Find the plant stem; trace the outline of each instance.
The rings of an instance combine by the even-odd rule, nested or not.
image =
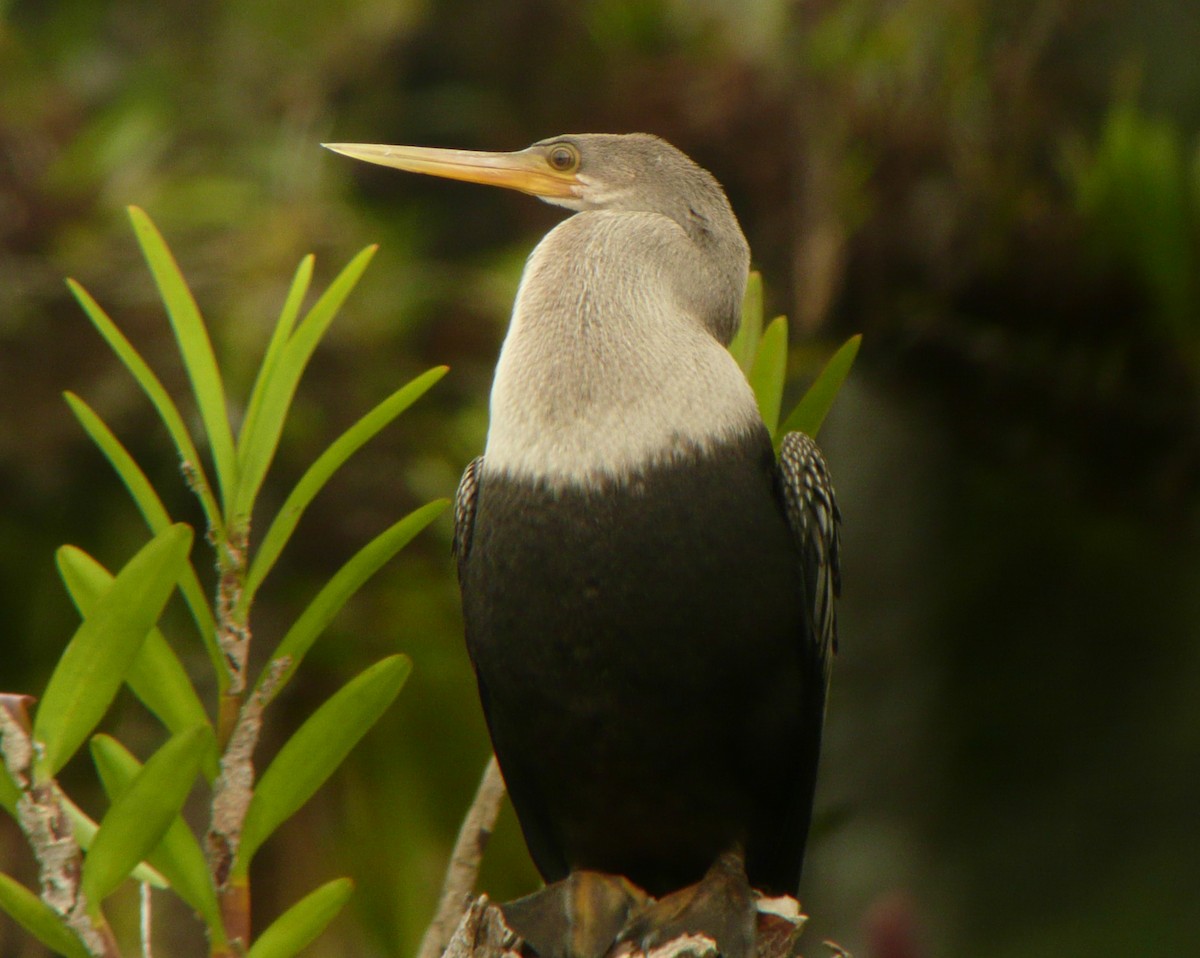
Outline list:
[[[224,928],[234,950],[248,948],[251,928],[250,888],[247,880],[230,878],[240,843],[242,827],[253,792],[255,776],[253,754],[261,732],[263,711],[282,675],[292,662],[285,657],[271,664],[258,688],[248,697],[238,713],[221,758],[221,771],[213,785],[212,818],[205,842],[210,873],[219,895]]]
[[[235,949],[243,953],[249,948],[251,935],[251,900],[248,879],[235,880],[225,885],[220,892],[220,905],[223,923],[229,940]]]
[[[64,924],[74,932],[90,953],[98,958],[120,958],[116,941],[101,914],[89,915],[88,902],[81,888],[82,856],[65,804],[64,796],[55,780],[36,781],[31,773],[37,745],[32,741],[28,707],[34,700],[31,696],[0,693],[0,757],[12,780],[21,791],[16,810],[18,823],[26,836],[38,864],[42,900],[60,916]]]
[[[142,958],[153,958],[152,949],[152,890],[149,882],[141,882],[140,887],[140,933],[142,953]]]
[[[422,940],[418,958],[441,958],[463,915],[468,909],[483,854],[495,823],[505,791],[505,785],[494,754],[486,766],[475,796],[461,826],[450,860],[436,913]]]
[[[247,663],[251,636],[248,624],[248,610],[241,608],[241,598],[247,571],[249,528],[248,521],[228,528],[228,538],[216,543],[219,578],[216,602],[218,644],[221,648],[230,677],[228,694],[238,696],[245,692]]]

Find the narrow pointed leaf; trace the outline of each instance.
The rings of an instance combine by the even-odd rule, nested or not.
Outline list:
[[[108,460],[127,489],[150,529],[156,533],[170,524],[170,517],[160,498],[145,474],[112,431],[96,412],[80,397],[68,390],[63,396],[71,410],[87,434]]]
[[[322,589],[288,631],[272,654],[271,660],[289,659],[272,692],[272,699],[282,689],[312,645],[352,595],[385,563],[389,560],[449,506],[449,500],[441,499],[420,507],[382,533],[357,552]],[[264,668],[263,675],[270,671]]]
[[[782,427],[777,431],[777,439],[792,431],[803,432],[815,438],[845,379],[852,367],[861,342],[861,333],[849,339],[835,352],[799,403],[788,416]]]
[[[194,782],[204,750],[209,747],[211,731],[207,727],[187,730],[172,737],[144,765],[115,799],[103,819],[84,860],[81,885],[91,908],[97,910],[100,904],[161,841],[180,811]]]
[[[151,628],[157,621],[187,561],[192,537],[191,528],[181,524],[166,528],[131,558],[76,632],[60,659],[38,706],[33,731],[34,739],[44,748],[35,765],[35,775],[43,781],[55,775],[87,737],[108,708]]]
[[[282,915],[257,939],[248,952],[247,958],[290,958],[300,952],[317,937],[340,911],[353,892],[353,882],[346,877],[326,883],[309,894]]]
[[[126,675],[126,682],[134,693],[163,723],[171,734],[208,723],[208,716],[183,667],[159,629],[155,627],[150,632]],[[113,577],[100,563],[83,551],[73,546],[62,546],[56,554],[59,571],[78,610],[86,618],[113,582]],[[216,759],[215,754],[206,761],[206,777],[211,781],[216,775]]]
[[[747,377],[752,370],[759,346],[763,325],[763,287],[761,274],[757,271],[752,271],[749,275],[743,301],[739,328],[728,348]]]
[[[257,438],[264,392],[274,374],[293,329],[301,306],[311,281],[315,260],[313,254],[308,254],[300,261],[262,361],[248,402],[246,414],[238,440],[238,458],[240,470],[244,473],[247,451]]]
[[[246,876],[254,854],[275,829],[303,806],[395,699],[411,670],[411,662],[406,656],[396,655],[383,660],[357,676],[325,702],[297,731],[282,748],[257,784],[244,821],[241,840],[232,873],[235,878]]]
[[[310,466],[286,500],[268,529],[251,565],[243,593],[243,607],[248,608],[261,583],[275,563],[309,504],[337,469],[354,453],[411,405],[446,374],[448,367],[442,366],[431,369],[417,377],[376,406],[347,430]]]
[[[89,849],[100,826],[69,798],[63,795],[61,799],[66,814],[71,823],[73,835],[78,846],[85,852]],[[149,883],[156,888],[164,890],[170,886],[162,875],[143,861],[133,872],[132,876],[136,881]]]
[[[67,285],[95,327],[137,382],[159,415],[174,443],[185,469],[191,477],[190,483],[200,500],[209,528],[220,535],[223,526],[219,508],[214,498],[198,452],[175,404],[161,382],[140,355],[107,314],[82,286],[69,278]]]
[[[778,424],[786,375],[788,334],[786,317],[780,316],[773,320],[762,335],[757,354],[748,378],[756,397],[760,413],[769,432],[773,434]]]
[[[198,307],[176,262],[160,233],[143,210],[130,206],[129,213],[136,235],[165,305],[194,394],[212,452],[223,502],[228,506],[236,486],[236,459],[223,384],[208,333]]]
[[[172,523],[161,500],[141,469],[119,440],[87,403],[69,391],[64,396],[70,408],[86,432],[108,460],[130,493],[145,522],[153,534],[160,533]],[[228,683],[228,671],[215,637],[215,621],[195,571],[189,560],[185,567],[179,585],[216,672],[222,692]]]
[[[147,856],[147,861],[163,875],[177,894],[204,919],[212,935],[223,941],[224,935],[219,906],[204,853],[194,835],[180,816],[176,814],[160,842]],[[113,803],[123,796],[143,767],[119,742],[107,735],[93,736],[90,744],[92,755],[106,793]],[[211,754],[215,749],[215,739],[210,728],[206,734],[211,746],[204,750]]]
[[[264,385],[254,435],[247,440],[242,455],[242,479],[237,498],[232,511],[234,517],[246,517],[274,458],[283,426],[302,375],[313,352],[341,306],[361,276],[375,251],[376,246],[369,246],[354,257],[316,302],[287,342],[269,380]]]
[[[0,760],[0,807],[15,817],[16,805],[21,795],[21,791]]]
[[[90,958],[89,952],[77,936],[68,928],[53,909],[32,892],[6,874],[0,873],[0,908],[40,942],[52,951],[67,958]]]

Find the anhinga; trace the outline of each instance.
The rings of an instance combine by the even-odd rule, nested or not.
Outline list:
[[[750,252],[723,190],[713,176],[657,136],[588,134],[556,136],[516,153],[484,153],[399,146],[332,144],[331,150],[402,170],[514,188],[576,212],[548,233],[528,258],[495,374],[486,449],[464,472],[456,502],[455,541],[468,646],[495,750],[534,862],[549,883],[583,869],[623,875],[657,897],[698,881],[719,855],[737,849],[752,887],[774,895],[796,893],[811,813],[839,591],[838,513],[823,457],[810,437],[794,432],[783,439],[778,460],[747,381],[726,347],[738,327]]]

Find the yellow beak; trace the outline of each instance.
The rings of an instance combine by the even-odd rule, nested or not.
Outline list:
[[[577,196],[576,188],[582,186],[575,173],[557,171],[550,166],[543,152],[536,147],[517,152],[497,153],[391,145],[330,143],[322,145],[330,150],[359,160],[412,172],[514,189],[534,196],[550,198],[571,198]]]

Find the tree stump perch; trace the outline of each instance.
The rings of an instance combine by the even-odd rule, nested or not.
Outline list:
[[[799,940],[807,919],[794,897],[766,898],[751,893],[738,855],[723,855],[706,877],[711,905],[706,917],[715,918],[712,931],[685,930],[664,939],[660,926],[651,946],[643,946],[640,929],[672,913],[674,894],[658,902],[622,877],[582,871],[524,899],[501,906],[483,894],[471,897],[479,865],[504,794],[504,784],[494,757],[489,762],[459,833],[436,914],[422,943],[418,958],[717,958],[723,954],[716,941],[735,942],[724,958],[800,958]],[[543,942],[539,950],[527,939]],[[686,891],[677,894],[687,903]]]
[[[509,927],[500,905],[492,902],[486,894],[473,898],[453,934],[442,958],[553,958],[538,953]],[[799,941],[806,920],[794,899],[783,899],[793,907],[776,908],[779,899],[763,900],[757,913],[754,958],[800,958]],[[702,934],[684,934],[644,952],[629,941],[614,946],[605,958],[717,958],[719,952],[714,939]]]

